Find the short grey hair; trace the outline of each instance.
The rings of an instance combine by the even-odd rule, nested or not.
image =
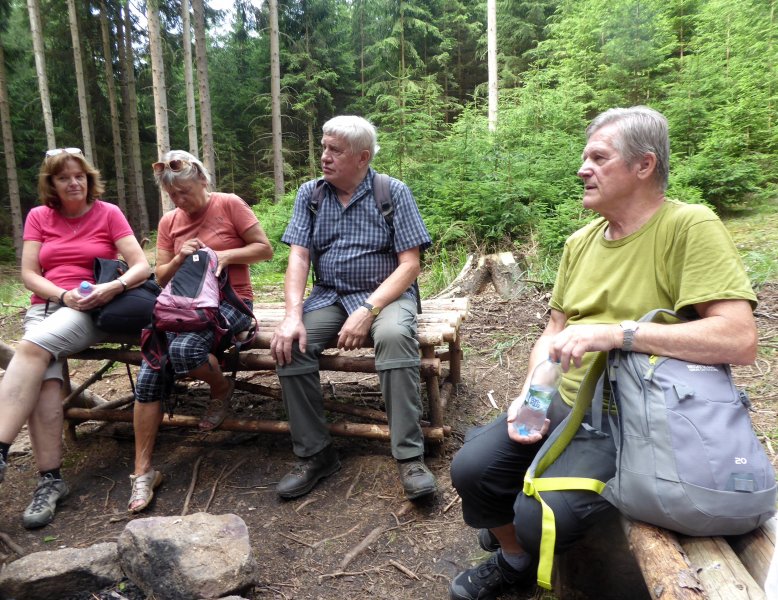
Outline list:
[[[627,108],[612,108],[600,114],[592,120],[586,131],[587,139],[591,137],[595,132],[603,127],[614,124],[618,124],[618,133],[613,142],[616,149],[629,166],[633,165],[649,152],[654,154],[657,162],[654,176],[657,183],[663,191],[667,188],[669,173],[670,146],[669,141],[669,129],[667,120],[660,112],[645,106],[636,106]]]
[[[176,186],[180,182],[186,182],[196,180],[204,180],[208,189],[210,189],[211,183],[211,177],[209,172],[202,162],[196,157],[190,153],[182,150],[172,150],[165,153],[159,162],[169,163],[172,160],[180,160],[187,161],[191,165],[179,171],[174,171],[168,168],[159,173],[155,171],[154,178],[157,185],[165,189],[170,189]]]
[[[377,143],[377,132],[375,126],[367,120],[361,117],[352,115],[344,115],[334,117],[325,122],[322,128],[323,134],[342,138],[346,140],[352,152],[356,153],[366,150],[370,150],[370,159],[372,160],[378,152],[380,147]]]

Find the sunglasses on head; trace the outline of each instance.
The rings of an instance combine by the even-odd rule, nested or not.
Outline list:
[[[47,150],[45,154],[46,158],[51,157],[64,153],[76,155],[82,155],[82,151],[80,148],[70,147],[68,148],[59,148]]]
[[[183,159],[174,159],[164,162],[161,161],[153,163],[152,167],[155,173],[159,174],[163,173],[165,169],[169,169],[173,172],[180,172],[193,166],[190,161]]]

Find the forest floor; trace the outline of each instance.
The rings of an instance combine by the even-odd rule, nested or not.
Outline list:
[[[72,495],[59,510],[53,523],[38,531],[24,531],[20,518],[35,485],[37,472],[24,434],[13,448],[9,470],[0,489],[0,529],[28,553],[67,547],[81,547],[116,539],[130,518],[180,515],[199,459],[199,470],[187,512],[236,513],[247,523],[261,583],[244,595],[250,598],[337,600],[367,598],[423,600],[448,598],[447,585],[453,575],[487,557],[477,544],[474,531],[463,524],[460,504],[450,482],[449,465],[470,426],[486,423],[498,414],[490,399],[502,410],[517,393],[525,374],[527,353],[547,321],[547,292],[528,288],[523,298],[503,302],[490,288],[472,300],[472,312],[460,331],[464,352],[463,381],[449,405],[447,420],[453,431],[437,456],[428,456],[428,463],[438,478],[439,493],[428,501],[413,503],[405,500],[388,443],[344,438],[334,439],[344,467],[300,500],[281,501],[273,487],[294,462],[289,439],[284,435],[215,432],[208,434],[177,428],[162,429],[155,453],[155,465],[166,477],[148,511],[129,518],[126,511],[133,452],[131,425],[87,423],[78,427],[76,440],[67,442],[63,473],[72,486]],[[762,349],[755,366],[735,368],[737,383],[747,386],[754,404],[753,424],[776,462],[772,444],[778,433],[778,283],[762,287],[757,315]],[[375,375],[322,373],[322,382],[339,397],[351,397],[356,404],[380,408]],[[238,391],[235,398],[235,414],[283,418],[283,408],[278,401]],[[124,368],[116,368],[92,388],[107,400],[126,394],[130,388]],[[200,414],[206,397],[205,389],[193,383],[181,397],[180,413]],[[132,599],[146,597],[130,584],[110,590],[90,590],[79,598],[117,598],[111,591]],[[378,526],[386,530],[340,573],[343,558]],[[18,340],[20,319],[13,316],[2,320],[2,340],[12,344]],[[72,371],[72,379],[82,382],[94,368],[94,363],[81,362]],[[546,597],[538,589],[504,596],[509,600]],[[278,386],[273,373],[250,376],[252,382]],[[0,563],[15,558],[0,541]]]

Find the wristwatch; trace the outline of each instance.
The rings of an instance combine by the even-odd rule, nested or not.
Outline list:
[[[632,320],[625,320],[619,324],[623,331],[623,341],[621,349],[625,351],[631,351],[634,341],[635,334],[639,328],[639,323]]]
[[[369,312],[373,317],[377,317],[381,311],[381,308],[375,306],[371,304],[366,301],[364,301],[361,306],[367,309]]]

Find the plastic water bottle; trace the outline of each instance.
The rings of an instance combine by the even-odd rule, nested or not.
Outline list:
[[[541,431],[545,421],[548,408],[559,386],[562,376],[561,364],[548,359],[537,365],[531,377],[529,390],[514,422],[514,426],[520,435],[527,435]]]
[[[90,282],[86,281],[82,281],[78,288],[78,292],[81,297],[85,297],[89,295],[93,291],[94,287]]]

